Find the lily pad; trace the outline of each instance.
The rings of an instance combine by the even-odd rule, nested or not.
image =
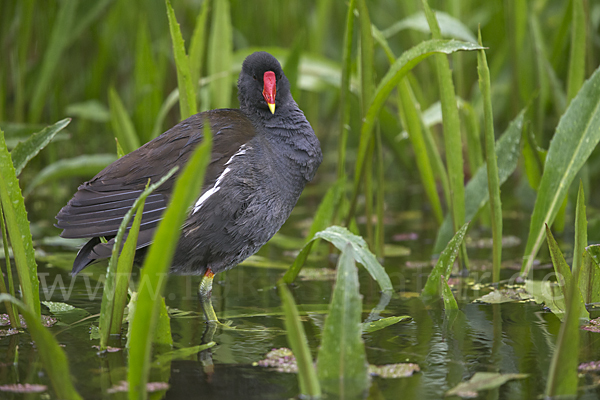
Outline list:
[[[506,288],[504,289],[495,290],[479,298],[474,300],[474,302],[478,302],[492,304],[498,304],[510,302],[514,302],[525,301],[533,299],[533,296],[525,291],[523,288]]]
[[[369,365],[369,373],[374,376],[378,376],[384,378],[399,378],[412,376],[415,372],[419,372],[420,368],[418,364],[410,363],[400,363],[396,364],[391,364],[379,366],[375,365]]]
[[[477,392],[479,391],[492,389],[500,386],[510,380],[527,378],[528,374],[507,374],[484,372],[477,372],[469,381],[460,383],[457,386],[446,392],[446,396],[451,396],[451,395],[469,398],[477,397]]]

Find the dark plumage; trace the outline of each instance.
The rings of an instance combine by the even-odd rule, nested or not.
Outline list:
[[[92,238],[79,252],[73,266],[73,273],[77,273],[91,263],[110,256],[116,233],[123,217],[144,188],[149,178],[153,183],[174,166],[183,166],[202,137],[203,124],[209,122],[214,136],[212,159],[207,170],[201,196],[192,208],[184,224],[171,269],[172,273],[201,275],[208,271],[217,273],[232,267],[254,253],[276,233],[289,216],[307,182],[312,179],[322,159],[319,143],[309,123],[291,96],[289,84],[278,61],[268,53],[258,51],[245,59],[238,81],[240,109],[219,109],[193,115],[135,151],[114,162],[89,181],[80,186],[72,199],[57,215],[57,227],[63,229],[61,236],[68,238]],[[137,245],[139,254],[152,243],[154,232],[168,203],[176,176],[174,176],[147,198]],[[109,239],[107,244],[100,241],[101,235]],[[267,102],[274,102],[273,114]]]

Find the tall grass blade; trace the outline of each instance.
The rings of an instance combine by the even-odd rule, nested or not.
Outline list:
[[[135,84],[134,89],[136,104],[134,114],[135,125],[139,134],[139,140],[144,143],[152,139],[152,130],[155,118],[160,109],[162,100],[162,89],[165,72],[165,64],[163,56],[158,62],[153,55],[151,37],[146,17],[142,17],[138,25],[136,44],[135,64],[134,71],[134,80]]]
[[[4,134],[0,129],[0,201],[6,223],[8,234],[12,248],[19,279],[23,301],[35,316],[39,319],[41,312],[39,293],[39,284],[37,274],[37,266],[29,224],[23,198],[13,163],[4,139]]]
[[[463,161],[460,123],[453,81],[448,59],[444,54],[437,54],[435,58],[443,117],[443,128],[447,169],[449,178],[451,197],[451,209],[454,231],[456,232],[465,220],[465,206],[464,183]],[[431,30],[433,39],[441,39],[441,32],[437,21],[426,0],[421,0],[427,20]]]
[[[189,49],[189,60],[191,80],[195,89],[195,93],[198,93],[199,84],[199,80],[202,75],[202,69],[204,65],[204,55],[207,41],[206,28],[210,1],[208,0],[203,2],[200,12],[197,17]]]
[[[153,243],[150,247],[141,272],[137,303],[130,328],[129,368],[128,372],[129,392],[129,399],[145,399],[147,395],[146,390],[146,384],[149,371],[152,335],[157,318],[158,308],[158,303],[166,281],[166,274],[171,262],[179,236],[180,229],[187,215],[189,208],[197,198],[202,186],[205,169],[210,160],[212,141],[212,135],[209,128],[205,125],[203,142],[197,148],[176,181],[172,198],[163,218],[158,226]]]
[[[459,310],[457,302],[448,283],[446,276],[441,275],[441,289],[442,299],[444,304],[444,308],[446,312],[458,311]]]
[[[566,314],[560,328],[557,340],[555,345],[546,383],[545,396],[554,398],[558,396],[567,395],[576,395],[578,383],[578,368],[579,338],[580,334],[579,330],[581,309],[581,303],[577,286],[579,278],[579,270],[573,270],[573,278],[567,287],[566,306]],[[545,227],[549,233],[549,228]]]
[[[111,118],[111,124],[117,138],[123,149],[126,153],[130,153],[140,147],[140,142],[132,121],[116,90],[111,86],[109,90],[109,103]]]
[[[316,233],[325,229],[332,224],[335,216],[339,209],[342,197],[343,197],[346,183],[346,178],[341,177],[328,189],[320,203],[315,215],[307,236],[307,242],[313,239]]]
[[[497,155],[499,184],[502,185],[515,170],[518,164],[520,153],[520,139],[523,126],[525,111],[522,111],[512,122],[496,143],[496,147],[495,151]],[[465,202],[466,220],[472,220],[483,206],[488,202],[489,196],[487,170],[485,163],[479,169],[467,184],[465,190],[466,204]],[[450,217],[447,215],[444,221],[438,232],[434,246],[433,253],[438,254],[442,251],[452,237],[452,225]]]
[[[583,182],[580,181],[577,198],[575,220],[575,230],[574,247],[572,269],[574,275],[576,270],[580,270],[582,269],[584,253],[587,246],[588,239],[587,238],[587,222],[585,200],[585,196],[583,186]]]
[[[166,5],[174,56],[177,72],[177,78],[180,97],[179,98],[181,117],[182,120],[197,113],[196,98],[196,92],[195,90],[197,82],[193,82],[190,70],[190,64],[185,49],[183,37],[173,9],[169,0],[165,0]]]
[[[386,74],[378,85],[368,110],[361,127],[361,139],[358,152],[355,170],[352,203],[351,209],[348,218],[349,221],[354,215],[354,211],[356,204],[356,199],[367,153],[367,145],[373,134],[373,129],[376,120],[386,100],[393,89],[396,88],[401,79],[421,61],[430,56],[436,53],[440,53],[449,54],[458,51],[477,50],[482,49],[477,45],[465,42],[441,40],[435,39],[423,42],[408,50],[401,55],[388,70]]]
[[[421,116],[417,107],[418,103],[414,97],[409,80],[405,78],[400,81],[397,88],[398,94],[398,110],[401,122],[407,132],[412,145],[419,173],[427,196],[431,204],[434,215],[440,225],[443,220],[443,215],[440,198],[438,194],[435,180],[421,125]],[[390,63],[393,64],[396,58],[383,35],[374,25],[372,28],[375,40],[381,45],[385,52]]]
[[[497,156],[495,150],[495,144],[494,125],[491,98],[491,89],[490,76],[484,49],[478,52],[478,66],[479,84],[483,99],[484,119],[484,136],[487,172],[489,196],[492,227],[493,251],[493,271],[492,282],[498,282],[500,279],[501,259],[502,253],[502,211],[500,195],[500,186],[497,161]],[[481,32],[479,30],[479,45],[482,45]]]
[[[230,7],[229,0],[213,0],[214,8],[209,41],[208,58],[208,72],[212,79],[210,83],[211,101],[210,108],[225,108],[229,107],[231,102],[232,84],[230,77],[230,73],[232,62],[232,56],[233,30],[231,22]]]
[[[441,289],[441,276],[449,277],[452,271],[453,265],[464,238],[469,225],[469,223],[465,223],[457,232],[444,249],[429,276],[422,290],[421,297],[430,300],[438,299],[442,296]]]
[[[600,245],[593,245],[586,247],[578,285],[581,291],[584,303],[588,304],[600,302]]]
[[[71,119],[67,118],[45,128],[41,131],[29,136],[24,142],[20,142],[11,152],[11,157],[13,161],[16,175],[19,176],[21,172],[30,160],[34,157],[53,139],[55,135],[69,124]]]
[[[546,236],[549,249],[554,270],[557,276],[564,299],[568,299],[569,291],[573,283],[573,277],[577,271],[573,270],[572,274],[571,269],[566,262],[563,255],[548,226],[546,224]],[[586,309],[585,305],[576,281],[574,288],[575,293],[573,298],[580,302],[580,306],[579,309],[581,312],[580,318],[589,320],[589,314]]]
[[[600,92],[597,88],[600,84],[600,69],[597,69],[591,77],[586,81],[561,118],[548,150],[548,154],[544,170],[530,223],[530,229],[521,270],[521,276],[527,275],[531,269],[535,257],[541,245],[544,235],[544,224],[551,225],[562,203],[572,181],[600,140]]]
[[[350,0],[347,11],[345,32],[344,36],[342,60],[341,71],[340,96],[340,134],[338,148],[338,164],[337,173],[338,179],[346,175],[345,167],[346,155],[346,149],[349,125],[350,107],[350,81],[352,61],[351,55],[352,51],[352,41],[354,29],[354,18],[355,0]]]
[[[40,357],[45,370],[48,375],[57,398],[69,400],[83,399],[75,389],[71,380],[69,369],[69,364],[65,354],[54,337],[49,330],[44,327],[40,321],[40,315],[32,312],[31,308],[12,296],[5,294],[0,294],[0,302],[10,302],[16,305],[20,310],[27,324],[27,329],[30,333],[36,345],[37,351]]]
[[[296,359],[298,370],[298,377],[301,395],[312,398],[321,396],[321,389],[313,363],[311,354],[296,304],[290,291],[287,287],[285,283],[280,282],[278,285],[280,297],[282,301],[282,306],[285,317],[285,325],[288,342]]]
[[[7,233],[4,215],[2,211],[2,207],[0,207],[0,233],[2,236],[2,241],[4,252],[4,257],[6,265],[6,274],[8,282],[8,289],[4,279],[4,274],[0,269],[0,293],[5,293],[15,297],[15,293],[12,269],[10,261],[10,256],[8,240],[8,233]],[[16,328],[20,327],[20,322],[16,305],[9,302],[4,302],[5,307],[8,315],[11,327]]]
[[[29,114],[29,122],[35,123],[39,122],[47,99],[47,94],[51,86],[53,77],[65,50],[70,43],[75,19],[76,10],[79,3],[77,0],[60,2],[58,14],[54,22],[53,28],[48,40],[48,45],[45,50],[40,72],[33,89]]]
[[[571,45],[569,59],[569,63],[567,85],[567,102],[570,102],[577,94],[583,84],[585,75],[586,35],[587,26],[583,0],[572,0]]]
[[[317,359],[317,374],[325,392],[341,396],[339,398],[351,397],[366,390],[369,383],[369,377],[364,343],[362,339],[362,326],[361,321],[362,303],[359,291],[358,271],[355,265],[352,245],[347,244],[343,250],[337,265],[337,277],[328,314],[325,320],[321,345]]]
[[[173,168],[158,181],[148,187],[143,191],[123,218],[116,236],[111,257],[108,264],[104,287],[99,324],[100,328],[100,349],[104,350],[108,344],[109,334],[120,334],[121,324],[130,274],[135,254],[137,238],[145,201],[148,196],[176,172],[178,168]],[[129,229],[127,228],[135,213],[135,218],[134,222]],[[127,241],[123,247],[122,243],[127,233]]]

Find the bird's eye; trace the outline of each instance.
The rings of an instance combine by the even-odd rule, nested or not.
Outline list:
[[[257,77],[255,73],[253,76],[254,81],[255,80],[257,80]]]

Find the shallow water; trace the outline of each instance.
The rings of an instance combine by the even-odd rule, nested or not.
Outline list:
[[[440,305],[426,306],[415,295],[422,287],[431,268],[429,257],[434,236],[434,225],[418,211],[393,214],[387,230],[388,242],[407,247],[411,255],[385,259],[384,265],[397,290],[380,316],[409,315],[412,319],[363,336],[369,363],[379,365],[407,362],[417,363],[422,370],[407,378],[389,379],[374,377],[366,398],[441,399],[446,391],[480,371],[529,374],[529,378],[510,381],[499,388],[480,392],[480,399],[531,399],[543,394],[550,361],[560,324],[558,318],[535,303],[508,303],[497,305],[473,303],[474,299],[488,292],[489,288],[471,284],[489,280],[490,249],[469,246],[472,269],[469,278],[455,280],[453,289],[462,312],[449,318]],[[286,399],[298,395],[297,375],[278,372],[252,365],[273,348],[288,347],[279,297],[274,286],[285,270],[277,265],[289,265],[294,255],[270,243],[258,253],[274,267],[240,266],[217,276],[214,283],[213,306],[222,321],[231,321],[232,326],[208,334],[196,295],[199,277],[170,276],[165,293],[166,303],[170,309],[174,349],[188,348],[208,341],[210,335],[217,345],[210,350],[165,362],[152,368],[150,381],[169,382],[170,386],[165,395],[167,399],[207,398]],[[90,338],[90,328],[97,324],[102,286],[98,280],[105,271],[106,263],[92,266],[73,279],[67,270],[75,253],[68,253],[65,259],[57,258],[58,248],[52,247],[45,250],[55,258],[40,258],[50,262],[40,262],[41,300],[65,302],[82,310],[61,317],[51,329],[66,351],[77,390],[86,399],[127,398],[125,393],[109,394],[109,389],[126,378],[126,353],[122,351],[100,355],[92,346],[99,342]],[[40,364],[29,334],[24,333],[0,339],[0,383],[22,382],[51,385]],[[333,279],[299,279],[292,290],[303,316],[310,347],[315,357],[332,289]],[[505,234],[513,237],[514,246],[504,247],[505,268],[501,279],[510,279],[517,271],[508,268],[520,264],[525,223],[517,219],[506,224]],[[382,299],[377,285],[361,267],[359,272],[363,302],[363,320]],[[581,330],[579,362],[600,360],[600,334]],[[600,395],[592,375],[584,375],[580,381],[580,399],[597,399]],[[310,259],[306,268],[332,268],[336,262],[326,254],[327,246],[323,245],[319,255]],[[301,208],[283,231],[288,237],[302,237]],[[51,389],[42,395],[0,393],[0,399],[55,398]],[[470,233],[471,244],[490,234],[480,228]],[[535,271],[536,278],[541,279],[553,270],[544,268]],[[116,347],[124,347],[124,339],[111,344]],[[169,350],[156,348],[155,355]],[[150,398],[161,398],[160,392]]]

